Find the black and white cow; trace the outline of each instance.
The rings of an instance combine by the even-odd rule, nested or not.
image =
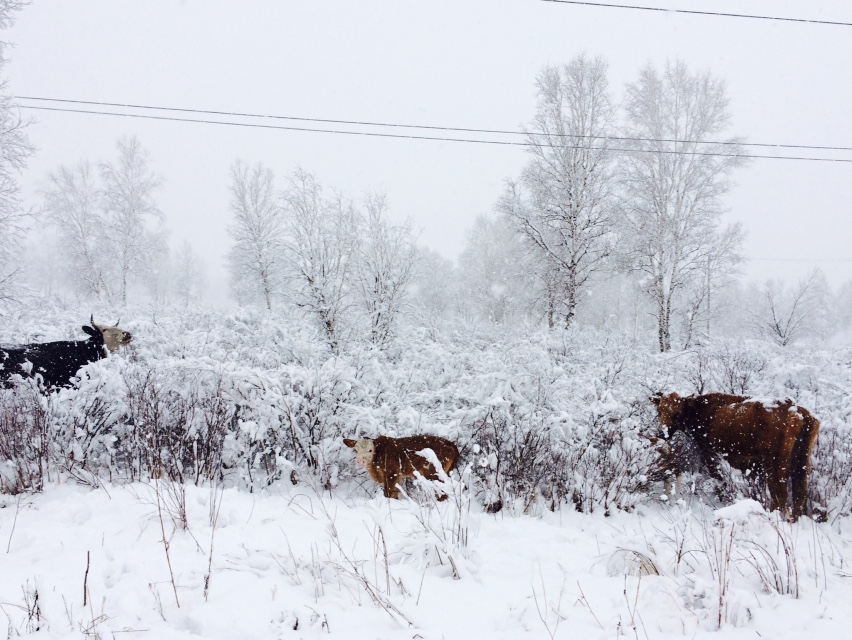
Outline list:
[[[89,326],[83,326],[82,330],[91,337],[87,340],[73,341],[62,341],[16,345],[0,344],[0,385],[9,387],[13,375],[18,374],[26,378],[40,378],[42,385],[46,388],[69,385],[71,380],[82,366],[106,357],[107,353],[117,351],[120,347],[128,345],[132,339],[132,335],[116,326],[108,327],[95,324],[92,317]]]

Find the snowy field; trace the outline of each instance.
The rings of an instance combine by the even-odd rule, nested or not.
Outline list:
[[[533,516],[483,513],[464,495],[441,504],[323,493],[282,485],[254,495],[236,488],[222,491],[164,484],[105,485],[97,491],[63,482],[36,495],[2,496],[0,514],[0,604],[9,637],[91,638],[385,638],[750,638],[846,638],[851,624],[852,523],[847,517],[829,525],[805,520],[789,526],[747,500],[714,512],[699,504],[644,505],[631,514],[580,514],[569,508]]]
[[[796,2],[704,2],[704,11],[568,1],[484,3],[405,3],[185,2],[165,13],[158,2],[0,0],[0,638],[456,640],[852,639],[852,301],[849,168],[850,110],[848,12]],[[406,474],[418,454],[449,471],[433,482]],[[792,489],[796,523],[786,520],[787,481]]]

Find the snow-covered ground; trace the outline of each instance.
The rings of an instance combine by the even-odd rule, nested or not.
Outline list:
[[[485,514],[459,485],[449,500],[438,504],[422,493],[417,501],[369,497],[358,487],[332,494],[282,482],[265,492],[159,484],[102,485],[98,490],[65,482],[34,495],[0,496],[0,613],[9,637],[80,638],[364,638],[668,638],[847,638],[852,624],[852,522],[848,517],[817,525],[807,518],[791,526],[746,500],[714,512],[700,503],[644,503],[632,513],[582,514],[566,508],[529,515]]]
[[[176,313],[138,308],[121,325],[135,336],[131,349],[82,369],[80,385],[45,396],[26,384],[0,391],[0,620],[8,637],[173,638],[518,638],[848,638],[852,623],[852,349],[810,345],[782,348],[759,341],[726,337],[688,351],[662,354],[624,334],[597,332],[407,327],[390,349],[378,352],[353,341],[336,357],[303,319],[244,311]],[[769,399],[791,397],[822,421],[811,472],[808,508],[821,522],[805,518],[792,525],[762,511],[751,480],[735,473],[722,483],[688,473],[681,500],[661,501],[660,453],[651,438],[660,426],[648,395],[661,390],[685,393],[727,391]],[[425,488],[416,486],[411,499],[387,500],[356,464],[342,437],[431,433],[451,438],[462,452],[449,500],[437,504]],[[0,324],[0,343],[77,338],[90,310],[49,303],[23,308]]]

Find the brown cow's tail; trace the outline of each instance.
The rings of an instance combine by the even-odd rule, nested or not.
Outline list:
[[[808,494],[808,476],[810,469],[810,461],[811,453],[819,431],[820,422],[806,409],[799,407],[796,411],[803,421],[803,425],[797,436],[792,452],[791,461],[791,471],[793,506],[793,521],[797,520],[803,513]]]

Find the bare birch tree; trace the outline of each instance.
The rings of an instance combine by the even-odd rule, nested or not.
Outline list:
[[[259,297],[269,312],[273,307],[273,300],[282,293],[284,282],[284,264],[282,252],[285,242],[285,222],[283,212],[277,200],[273,172],[259,163],[252,168],[238,160],[231,168],[231,197],[230,208],[235,220],[227,231],[234,242],[228,256],[232,289],[237,299]]]
[[[362,235],[359,248],[355,280],[368,316],[370,342],[380,348],[385,348],[390,341],[412,276],[417,254],[415,240],[410,221],[400,225],[392,225],[388,219],[387,197],[383,194],[370,193],[365,198],[362,225]]]
[[[536,81],[538,98],[537,113],[527,134],[528,152],[532,157],[518,181],[509,183],[496,209],[506,215],[536,253],[543,258],[542,283],[552,307],[546,312],[551,327],[560,316],[565,326],[572,325],[581,289],[593,273],[602,267],[611,249],[607,240],[611,230],[611,170],[613,155],[609,148],[615,112],[609,92],[606,63],[601,57],[591,59],[581,55],[563,66],[543,68]]]
[[[351,294],[352,269],[358,246],[358,233],[357,214],[351,202],[337,192],[329,199],[323,198],[322,189],[315,176],[301,169],[296,169],[291,176],[289,185],[282,195],[286,232],[285,254],[292,286],[288,291],[295,305],[315,316],[333,353],[339,353],[342,334],[341,322],[345,312],[353,302]]]
[[[29,212],[25,210],[22,204],[18,179],[34,149],[24,131],[25,123],[22,119],[13,99],[8,92],[7,82],[3,74],[6,61],[6,43],[0,41],[0,122],[0,300],[11,298],[13,282],[20,270],[22,244]],[[8,29],[14,22],[17,12],[29,3],[12,0],[1,0],[0,5],[0,30]]]
[[[177,301],[184,310],[188,309],[190,305],[199,302],[203,295],[205,282],[204,275],[204,265],[189,241],[184,241],[180,248],[176,253],[171,280],[172,291]]]
[[[149,168],[149,154],[142,147],[137,138],[133,137],[120,139],[117,144],[119,155],[117,162],[101,164],[102,190],[102,202],[105,218],[105,232],[116,268],[118,292],[122,306],[127,302],[128,284],[132,278],[143,276],[152,265],[154,256],[161,254],[163,239],[162,231],[148,226],[162,224],[164,215],[157,205],[154,194],[163,180]]]
[[[724,269],[736,263],[740,233],[735,225],[720,231],[720,218],[723,212],[722,198],[730,188],[729,175],[745,162],[737,139],[720,140],[729,123],[728,101],[725,83],[708,72],[691,73],[683,62],[668,62],[661,72],[651,65],[645,66],[636,82],[627,86],[625,104],[627,124],[625,134],[630,152],[624,154],[622,169],[623,246],[632,268],[642,273],[644,288],[655,303],[659,349],[664,352],[671,348],[671,319],[679,297],[689,286],[700,282],[708,263],[714,261]]]
[[[459,258],[459,284],[469,319],[480,319],[497,324],[507,323],[518,311],[525,310],[530,300],[524,289],[528,283],[524,273],[526,264],[523,258],[519,235],[501,219],[480,214],[467,234],[465,246]]]
[[[688,350],[696,336],[711,338],[711,322],[719,319],[722,314],[730,311],[724,301],[724,296],[720,295],[725,287],[732,285],[742,260],[739,251],[743,238],[743,233],[740,225],[729,225],[716,232],[715,241],[707,246],[700,274],[696,273],[684,291],[684,302],[680,311],[683,327],[683,348]]]
[[[101,193],[88,161],[81,161],[74,168],[62,166],[48,176],[48,184],[41,192],[44,202],[42,209],[49,223],[56,229],[62,249],[69,263],[69,274],[82,292],[94,296],[97,300],[110,299],[109,277],[110,269],[109,258],[105,253],[103,245],[106,234],[106,224],[100,201]]]
[[[799,339],[809,331],[816,329],[821,309],[827,307],[828,298],[826,278],[821,270],[815,269],[793,288],[788,291],[781,281],[771,280],[765,283],[762,290],[762,308],[754,317],[754,322],[759,334],[765,336],[780,346],[787,346]]]
[[[444,322],[451,318],[458,309],[458,300],[459,296],[455,266],[452,261],[425,247],[418,247],[418,254],[412,281],[412,300],[416,310],[416,315],[423,324],[434,331]]]

